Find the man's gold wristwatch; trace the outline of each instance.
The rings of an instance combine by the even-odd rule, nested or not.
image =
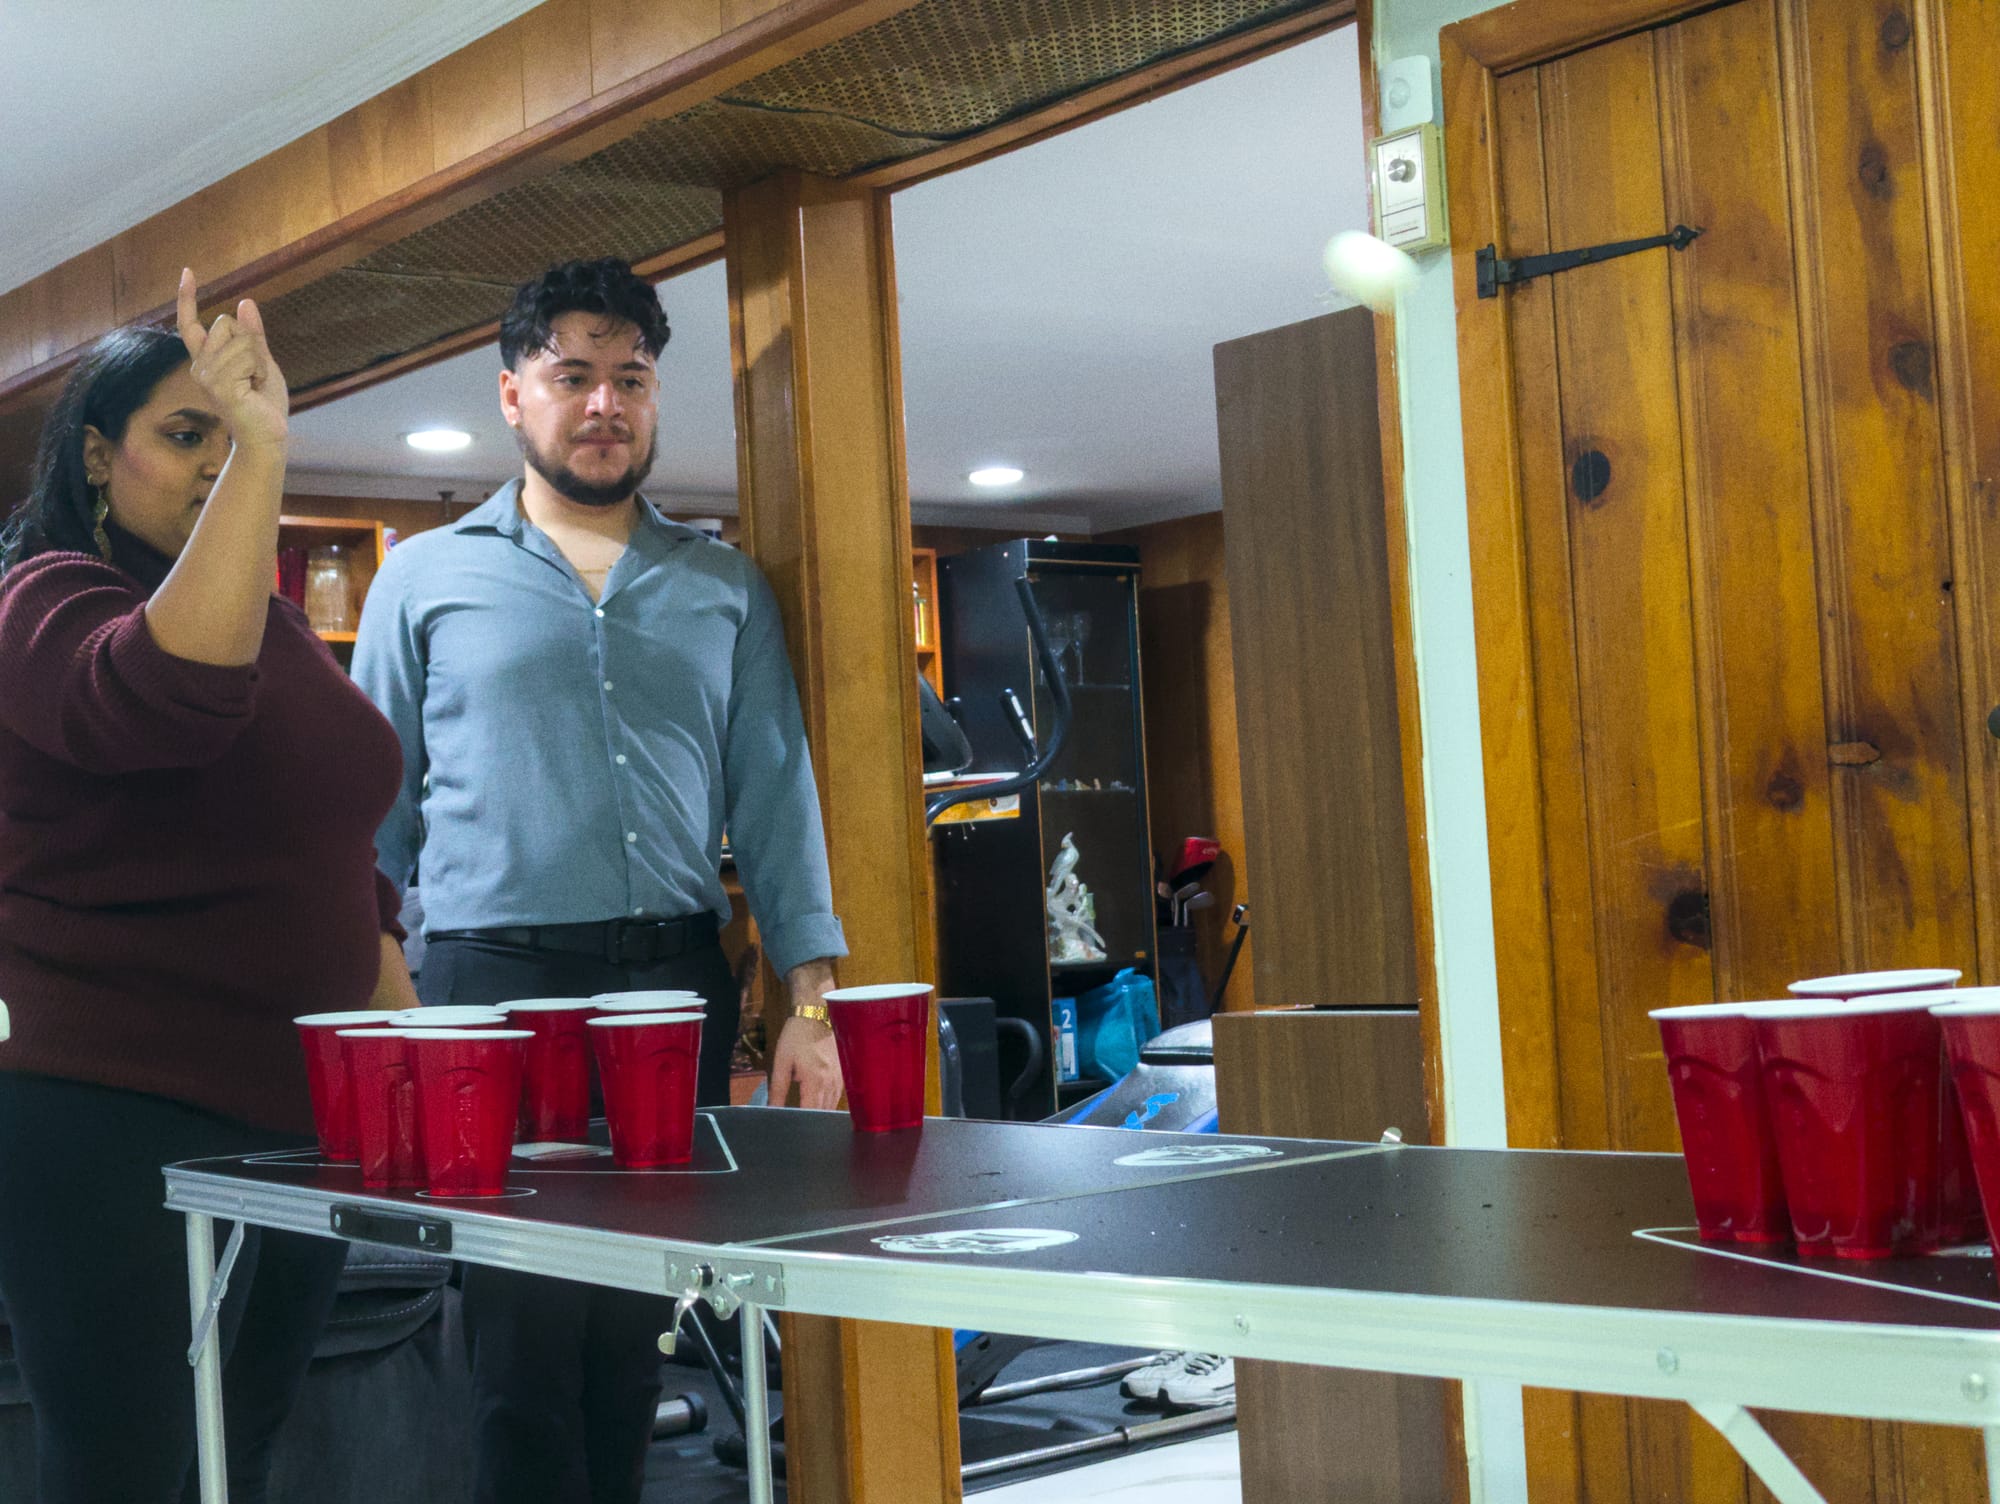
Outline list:
[[[828,1005],[823,1001],[795,1004],[791,1011],[791,1017],[800,1018],[830,1026]]]

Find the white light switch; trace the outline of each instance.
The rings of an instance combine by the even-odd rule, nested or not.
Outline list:
[[[1444,187],[1437,127],[1428,124],[1375,140],[1371,145],[1377,236],[1407,253],[1448,244],[1444,199]]]

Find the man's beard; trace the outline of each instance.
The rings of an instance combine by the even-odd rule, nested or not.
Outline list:
[[[618,505],[634,494],[654,466],[657,452],[657,433],[653,438],[644,456],[630,466],[619,480],[601,484],[589,482],[539,448],[522,428],[515,428],[515,434],[527,464],[565,499],[586,507],[604,508]]]

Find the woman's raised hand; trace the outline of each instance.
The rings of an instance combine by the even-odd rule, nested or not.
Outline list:
[[[220,314],[206,330],[199,323],[195,280],[191,270],[183,269],[178,293],[177,314],[179,333],[189,353],[194,379],[215,401],[236,445],[247,447],[283,446],[288,432],[289,393],[286,382],[269,349],[260,312],[250,299],[240,301],[235,315]]]

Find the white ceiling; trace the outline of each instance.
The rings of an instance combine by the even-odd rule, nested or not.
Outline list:
[[[1332,233],[1366,225],[1355,35],[1349,27],[1032,146],[900,192],[895,217],[911,491],[918,520],[1034,530],[1103,531],[1220,505],[1210,353],[1213,344],[1346,305],[1328,289],[1318,253]],[[0,189],[0,223],[31,228],[0,240],[0,289],[46,268],[320,123],[531,6],[532,0],[344,0],[336,7],[221,0],[165,5],[138,0],[0,0],[0,131],[11,144]],[[496,409],[492,350],[455,357],[295,419],[294,491],[424,497],[451,488],[462,505],[518,471],[518,456]],[[734,436],[723,272],[718,264],[667,281],[660,290],[676,331],[663,364],[662,455],[649,492],[687,510],[734,511]],[[473,447],[453,457],[421,456],[400,440],[412,428],[442,424],[473,432]],[[969,486],[966,471],[1003,460],[1028,472],[1004,497]],[[79,49],[79,35],[120,37],[116,49]]]
[[[525,12],[539,0],[341,0],[337,5],[258,0],[0,0],[0,140],[8,143],[0,183],[0,290],[12,288],[284,145]]]

